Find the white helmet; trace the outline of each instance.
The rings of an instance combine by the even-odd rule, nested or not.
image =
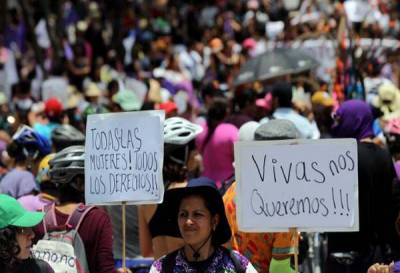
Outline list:
[[[202,127],[187,120],[183,118],[177,117],[173,117],[165,120],[164,125],[164,143],[169,144],[181,145],[185,145],[192,140],[203,131]]]

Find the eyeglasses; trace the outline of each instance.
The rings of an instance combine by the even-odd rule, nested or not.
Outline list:
[[[18,234],[27,235],[33,234],[34,233],[32,228],[30,227],[19,227],[16,229]]]

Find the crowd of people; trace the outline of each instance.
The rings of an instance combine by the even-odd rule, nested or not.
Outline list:
[[[5,18],[0,23],[0,186],[0,268],[6,272],[53,272],[53,268],[33,254],[61,227],[76,230],[81,244],[77,272],[130,272],[115,265],[121,257],[121,214],[118,207],[86,207],[84,196],[85,129],[88,115],[147,110],[165,111],[163,177],[165,186],[164,203],[157,205],[127,206],[127,257],[154,257],[154,263],[146,269],[151,272],[294,272],[293,261],[299,244],[297,235],[288,232],[266,233],[244,233],[238,229],[236,210],[236,189],[234,144],[239,141],[261,141],[292,139],[350,138],[357,139],[360,228],[358,232],[322,234],[320,272],[341,272],[370,273],[397,272],[395,260],[400,260],[400,89],[399,44],[386,46],[383,42],[366,50],[361,39],[400,39],[400,2],[384,0],[355,1],[362,18],[350,14],[352,1],[316,0],[218,0],[196,1],[166,0],[139,1],[116,0],[8,1],[0,5]],[[278,46],[284,48],[309,39],[333,40],[335,44],[335,59],[319,62],[333,62],[334,66],[239,84],[235,83],[245,63]],[[309,245],[300,240],[300,270],[312,273],[315,268],[307,267]]]

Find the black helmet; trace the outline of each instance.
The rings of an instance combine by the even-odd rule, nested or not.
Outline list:
[[[58,127],[53,130],[51,135],[51,139],[53,144],[57,151],[59,151],[67,147],[75,145],[84,145],[85,139],[85,138],[84,134],[74,127],[68,124],[66,124]]]
[[[50,168],[49,174],[50,178],[53,183],[57,183],[64,184],[69,183],[78,175],[84,175],[85,147],[80,145],[81,146],[70,146],[55,154],[54,158],[49,162]]]

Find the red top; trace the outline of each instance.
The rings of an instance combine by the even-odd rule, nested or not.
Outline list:
[[[89,272],[104,273],[115,273],[116,271],[114,266],[113,249],[112,226],[109,216],[103,209],[97,208],[90,210],[83,220],[79,229],[78,232],[84,244],[89,268]],[[65,224],[69,216],[69,215],[62,213],[56,209],[55,212],[57,223],[60,225]],[[43,224],[39,224],[35,229],[36,241],[43,237],[44,233]]]

